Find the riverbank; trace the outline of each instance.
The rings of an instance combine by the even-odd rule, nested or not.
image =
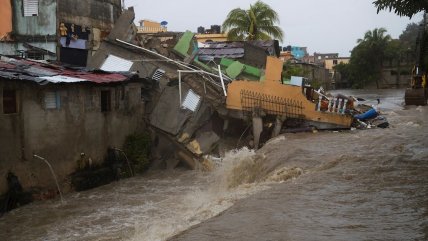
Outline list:
[[[274,186],[270,189],[240,201],[220,215],[186,231],[169,240],[424,240],[428,239],[427,207],[428,195],[428,151],[426,147],[428,143],[428,107],[412,107],[400,108],[398,97],[383,95],[384,103],[383,110],[391,124],[391,128],[338,133],[323,133],[310,136],[311,142],[305,134],[287,138],[266,146],[260,150],[270,161],[281,159],[284,167],[300,167],[304,173],[299,177]]]
[[[349,93],[377,103],[375,96],[381,97],[380,109],[391,124],[388,129],[372,129],[336,132],[286,134],[271,141],[258,151],[243,149],[228,153],[213,172],[188,171],[184,170],[158,171],[116,182],[92,190],[64,195],[64,205],[58,200],[39,202],[14,210],[0,218],[0,240],[168,240],[279,240],[425,240],[427,227],[426,219],[428,155],[427,150],[428,107],[402,107],[401,90],[386,90],[382,92],[362,92],[354,91]]]

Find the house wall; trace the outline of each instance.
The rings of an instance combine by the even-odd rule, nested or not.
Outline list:
[[[243,58],[243,62],[246,64],[257,67],[258,68],[265,68],[266,64],[266,56],[268,56],[268,55],[267,51],[262,48],[255,46],[251,44],[247,43],[244,42],[244,48],[245,54]]]
[[[303,47],[291,46],[291,52],[293,56],[297,59],[301,59],[305,56],[307,55],[307,47]]]
[[[121,7],[121,0],[90,0],[84,1],[84,4],[76,4],[76,0],[62,0],[58,2],[58,32],[61,38],[60,57],[61,62],[67,63],[80,66],[86,66],[88,57],[93,54],[99,47],[101,42],[109,33],[112,29],[122,10]],[[66,38],[67,34],[73,36],[70,45],[65,45]],[[62,25],[67,25],[67,33],[65,34],[61,31]],[[77,32],[72,31],[71,25],[75,26],[75,31]],[[84,30],[81,33],[80,29]]]
[[[65,46],[60,45],[59,49],[65,48],[63,58],[59,58],[62,62],[85,66],[88,54],[90,54],[99,47],[101,41],[108,35],[121,12],[121,0],[89,0],[80,2],[77,5],[75,0],[38,0],[38,12],[37,16],[24,16],[23,0],[15,1],[4,0],[0,5],[0,13],[5,13],[0,15],[0,40],[5,33],[13,31],[10,39],[14,42],[7,43],[1,42],[0,54],[16,55],[18,50],[27,50],[26,48],[16,44],[26,42],[32,45],[57,53],[57,43],[62,41],[65,42],[65,35],[61,35],[60,26],[62,24],[75,25],[77,30],[84,29],[85,35],[79,31],[72,40],[72,44]]]
[[[12,31],[12,14],[11,1],[9,0],[2,0],[4,1],[0,1],[0,40],[2,40],[8,33]]]
[[[8,41],[2,42],[0,40],[0,53],[4,55],[19,55],[19,50],[27,50],[27,48],[25,47],[23,42]],[[56,51],[57,46],[56,42],[31,42],[30,44],[33,46],[41,48],[49,51],[55,53]],[[45,55],[45,60],[56,60],[56,56]]]
[[[92,56],[90,56],[88,63],[88,68],[93,69],[99,69],[103,64],[106,59],[110,54],[127,60],[133,61],[134,63],[129,71],[137,72],[140,78],[151,78],[156,69],[160,68],[166,71],[165,77],[161,78],[161,82],[169,81],[167,80],[172,79],[178,79],[178,74],[176,66],[169,62],[165,61],[152,61],[154,56],[139,51],[135,49],[127,49],[112,43],[107,42],[103,42],[99,50]],[[135,61],[136,60],[141,60],[139,61]]]
[[[339,53],[316,53],[315,51],[314,56],[314,63],[320,65],[324,65],[326,59],[337,59],[339,55],[337,54]]]
[[[121,12],[121,0],[88,0],[80,2],[77,5],[75,0],[58,0],[58,20],[61,22],[73,23],[77,25],[81,25],[104,30],[109,30],[113,27],[114,23],[119,16]]]
[[[143,119],[144,107],[141,97],[141,83],[131,83],[124,85],[108,86],[84,84],[61,84],[42,86],[30,83],[26,84],[15,81],[0,80],[0,99],[2,100],[3,89],[18,89],[19,112],[15,114],[3,114],[3,101],[0,102],[0,150],[0,193],[4,193],[7,187],[5,178],[8,171],[15,172],[24,188],[36,187],[49,188],[55,187],[48,168],[41,160],[33,158],[33,154],[39,155],[50,161],[60,181],[61,185],[65,186],[66,177],[76,169],[76,162],[82,152],[92,159],[94,163],[102,163],[108,147],[121,147],[127,135],[143,128]],[[47,91],[57,91],[60,97],[60,109],[45,109],[44,98]],[[101,112],[101,90],[111,90],[111,112]]]
[[[381,87],[384,88],[395,88],[408,87],[410,84],[412,76],[411,74],[410,74],[412,66],[408,66],[408,68],[401,67],[403,68],[401,69],[396,68],[398,67],[384,67],[382,76],[383,78],[381,82]]]
[[[350,60],[350,58],[335,58],[333,59],[325,59],[324,62],[324,67],[329,70],[332,71],[334,66],[341,63],[348,64]]]
[[[56,4],[57,0],[39,0],[38,11],[38,16],[24,16],[23,9],[23,1],[13,1],[13,31],[16,38],[25,40],[29,38],[30,39],[35,37],[39,38],[52,37],[56,38]]]
[[[311,64],[296,64],[296,65],[300,66],[299,65],[303,68],[305,73],[307,73],[306,77],[311,80],[317,81],[318,82],[326,89],[331,89],[331,81],[330,77],[329,72],[327,69]]]

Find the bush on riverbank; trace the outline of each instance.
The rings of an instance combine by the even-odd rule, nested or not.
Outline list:
[[[130,162],[131,162],[134,168],[135,173],[139,173],[143,172],[147,170],[150,164],[150,159],[151,139],[150,134],[146,132],[141,133],[136,133],[128,136],[125,141],[123,149]]]

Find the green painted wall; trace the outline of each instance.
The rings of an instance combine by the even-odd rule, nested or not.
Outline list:
[[[262,71],[259,69],[253,66],[243,64],[244,67],[243,68],[242,74],[246,76],[251,79],[255,79],[259,80],[262,75]],[[239,65],[234,64],[236,63],[240,63],[241,62],[230,59],[226,58],[222,58],[220,62],[220,65],[225,68],[226,68],[226,70],[231,66],[232,66],[236,65],[236,69]],[[229,75],[228,74],[229,77],[234,78],[237,76],[233,77]],[[235,72],[230,72],[233,73]]]

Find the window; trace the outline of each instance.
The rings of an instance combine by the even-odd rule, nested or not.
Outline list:
[[[338,63],[338,61],[337,60],[333,60],[333,65],[337,65]]]
[[[38,14],[38,4],[39,6],[38,0],[23,0],[23,9],[24,13],[23,13],[25,17],[30,16],[37,16]]]
[[[157,81],[158,83],[160,79],[165,73],[165,70],[161,69],[156,69],[156,70],[153,75],[152,78],[152,79]]]
[[[6,114],[10,114],[17,113],[17,100],[16,91],[14,90],[3,90],[3,113]]]
[[[191,110],[193,112],[196,110],[199,105],[201,98],[200,96],[195,93],[190,89],[189,90],[182,104],[182,107],[185,109]]]
[[[59,109],[60,107],[60,96],[58,92],[54,91],[48,91],[50,92],[46,92],[44,98],[45,108],[48,109]]]
[[[104,90],[106,91],[101,91],[101,111],[103,112],[107,112],[111,111],[111,92],[108,90]]]

